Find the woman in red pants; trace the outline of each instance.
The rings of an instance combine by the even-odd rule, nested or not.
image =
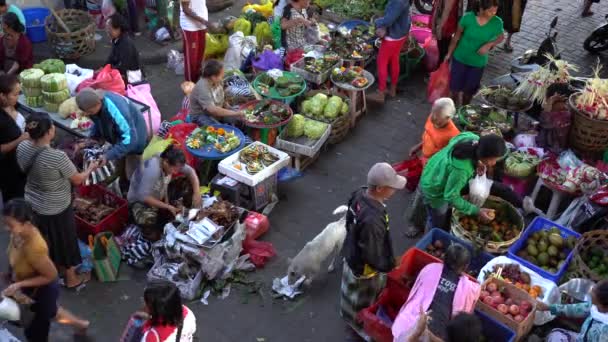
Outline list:
[[[377,35],[383,38],[377,58],[378,86],[378,91],[367,98],[376,102],[383,103],[385,98],[386,86],[388,75],[388,68],[390,63],[391,69],[391,85],[389,95],[392,97],[396,96],[397,88],[397,84],[400,72],[400,53],[404,43],[406,42],[410,27],[410,5],[409,0],[389,0],[385,10],[385,15],[375,21]]]
[[[180,26],[181,26],[183,35],[185,80],[196,83],[201,73],[201,68],[204,56],[206,31],[208,22],[208,12],[205,0],[181,0]]]

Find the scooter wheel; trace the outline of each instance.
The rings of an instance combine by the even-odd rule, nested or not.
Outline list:
[[[608,35],[602,34],[603,35],[592,34],[585,40],[583,45],[584,49],[591,53],[598,53],[603,51],[608,50]]]

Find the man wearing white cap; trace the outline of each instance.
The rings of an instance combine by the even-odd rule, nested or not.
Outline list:
[[[347,234],[343,248],[345,259],[342,278],[340,312],[343,319],[361,335],[365,336],[362,327],[356,322],[355,317],[360,310],[371,305],[385,286],[387,273],[395,267],[395,263],[389,231],[389,221],[385,203],[396,191],[404,188],[407,182],[405,178],[397,174],[393,168],[388,163],[377,163],[369,170],[367,178],[367,187],[362,188],[353,193],[348,204],[349,208],[346,218],[346,224]]]

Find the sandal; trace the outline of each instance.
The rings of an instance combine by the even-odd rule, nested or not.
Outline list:
[[[513,47],[510,45],[508,45],[504,44],[503,46],[503,50],[508,53],[512,53],[513,51]]]
[[[80,283],[74,286],[69,287],[66,285],[64,285],[64,288],[71,291],[78,292],[85,287],[86,287],[86,281],[85,279],[81,279]]]
[[[583,18],[593,16],[594,14],[594,12],[590,11],[585,11],[587,12],[583,12],[581,15]]]

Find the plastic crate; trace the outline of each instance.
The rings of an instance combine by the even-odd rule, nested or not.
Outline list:
[[[452,243],[458,243],[467,249],[471,254],[471,262],[468,268],[467,273],[477,278],[477,275],[483,266],[495,257],[493,255],[482,250],[475,251],[471,243],[460,239],[439,228],[433,228],[422,237],[415,245],[419,250],[425,251],[428,245],[438,240],[442,241],[445,247]]]
[[[486,340],[486,341],[501,342],[514,342],[516,336],[515,332],[505,325],[495,320],[491,317],[479,310],[475,310],[475,315],[480,318],[482,326],[482,333]]]
[[[22,10],[26,21],[26,34],[32,43],[43,42],[47,40],[45,26],[45,18],[50,15],[50,10],[45,7],[34,7],[32,8],[27,8]]]
[[[288,136],[288,130],[284,129],[278,136],[274,147],[283,151],[292,153],[308,157],[315,157],[329,137],[331,132],[331,125],[327,124],[326,130],[319,139],[313,140],[303,136],[296,138],[292,138]],[[313,119],[306,119],[308,120],[317,121]]]
[[[518,251],[525,247],[525,243],[530,235],[538,231],[544,230],[548,230],[553,227],[557,227],[560,231],[560,235],[564,238],[567,238],[573,235],[577,240],[582,236],[578,233],[573,231],[544,218],[537,216],[525,230],[518,241],[509,248],[507,256],[512,259],[517,261],[536,272],[541,276],[558,284],[560,280],[567,270],[573,256],[574,255],[573,250],[568,253],[565,263],[562,266],[557,273],[551,273],[534,264],[531,263],[516,255]]]
[[[304,57],[299,60],[291,65],[290,71],[298,74],[307,81],[315,84],[320,85],[324,83],[328,80],[331,73],[333,69],[342,65],[342,59],[339,60],[327,70],[321,73],[314,73],[310,72],[305,69],[305,59]]]
[[[95,225],[77,216],[75,217],[77,230],[79,236],[83,241],[87,241],[89,235],[95,235],[104,231],[111,231],[115,236],[119,236],[126,225],[129,217],[128,204],[126,200],[111,192],[105,188],[99,185],[93,185],[89,186],[80,186],[77,190],[77,194],[82,197],[88,198],[97,199],[102,203],[116,207],[116,210],[107,216],[101,221]]]

